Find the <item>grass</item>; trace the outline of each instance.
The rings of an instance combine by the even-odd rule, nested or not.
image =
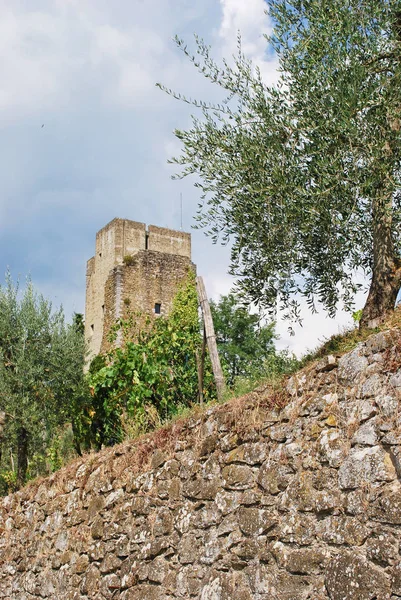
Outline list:
[[[300,360],[300,367],[301,369],[312,362],[322,359],[324,356],[332,354],[339,356],[351,351],[355,348],[357,344],[366,340],[371,335],[380,331],[380,328],[359,330],[359,328],[354,328],[343,331],[343,333],[337,334],[324,341],[322,345],[315,349],[305,354]]]
[[[366,341],[367,338],[376,333],[390,329],[401,329],[401,305],[399,305],[384,323],[373,329],[361,329],[357,327],[348,329],[342,333],[334,335],[328,339],[320,346],[316,349],[306,354],[300,359],[299,366],[301,369],[312,362],[320,359],[327,355],[333,354],[339,356],[351,351],[355,348],[357,344]]]

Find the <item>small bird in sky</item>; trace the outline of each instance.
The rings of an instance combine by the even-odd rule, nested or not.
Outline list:
[[[42,124],[41,127],[42,129],[44,126],[44,124]]]

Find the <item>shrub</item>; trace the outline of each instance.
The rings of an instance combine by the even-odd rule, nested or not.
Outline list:
[[[134,256],[132,255],[126,255],[123,257],[123,261],[124,265],[128,266],[132,266],[134,264],[135,260]]]

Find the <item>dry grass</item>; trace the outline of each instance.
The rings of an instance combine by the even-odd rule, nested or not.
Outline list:
[[[288,400],[285,388],[271,390],[266,385],[240,398],[236,398],[225,403],[212,406],[195,406],[188,416],[176,418],[171,422],[133,440],[129,440],[117,446],[103,449],[98,453],[91,453],[76,459],[49,478],[38,478],[28,483],[17,495],[22,499],[32,498],[42,485],[46,490],[52,489],[54,497],[67,493],[73,480],[83,496],[91,476],[100,467],[104,466],[111,480],[122,478],[124,472],[129,471],[131,477],[150,470],[155,450],[162,452],[166,460],[172,457],[177,450],[177,441],[180,449],[190,449],[195,452],[199,451],[204,438],[201,432],[201,427],[213,413],[214,420],[236,434],[240,439],[250,431],[256,431],[261,428],[269,412],[283,408]],[[85,464],[85,472],[79,477],[80,468]]]
[[[280,410],[288,404],[290,397],[285,388],[289,375],[261,384],[252,391],[236,398],[231,398],[220,404],[214,403],[201,406],[195,405],[189,411],[156,428],[150,433],[140,435],[112,448],[106,448],[97,454],[92,453],[76,459],[49,478],[39,478],[30,482],[17,495],[24,498],[33,497],[41,485],[54,490],[57,495],[66,493],[71,480],[76,479],[80,467],[85,464],[85,474],[76,481],[83,494],[91,474],[102,465],[107,465],[109,473],[120,479],[124,471],[128,470],[133,475],[145,472],[151,467],[152,459],[156,450],[161,451],[168,460],[178,449],[199,450],[202,441],[201,426],[213,412],[213,419],[238,436],[240,440],[250,432],[260,430],[272,411]],[[333,336],[314,352],[307,355],[301,362],[301,368],[306,374],[313,370],[314,363],[328,354],[339,356],[350,351],[359,343],[366,340],[369,336],[380,331],[391,329],[401,329],[401,308],[397,308],[390,318],[379,327],[373,330],[364,330],[354,329],[343,334]],[[401,332],[394,346],[386,351],[385,362],[387,371],[391,373],[401,367]]]

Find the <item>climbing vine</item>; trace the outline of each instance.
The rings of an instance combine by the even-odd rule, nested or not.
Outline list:
[[[133,314],[127,319],[118,321],[112,332],[114,339],[119,331],[123,342],[120,347],[112,349],[104,358],[104,367],[101,360],[95,359],[100,368],[90,375],[90,387],[92,395],[92,406],[85,412],[87,436],[95,446],[110,445],[120,442],[128,433],[145,431],[173,416],[197,401],[198,389],[196,354],[201,344],[200,325],[198,313],[198,304],[194,276],[191,272],[176,294],[169,316],[152,319],[139,314]],[[206,400],[214,399],[215,391],[210,367],[206,365],[205,381],[203,393]]]

